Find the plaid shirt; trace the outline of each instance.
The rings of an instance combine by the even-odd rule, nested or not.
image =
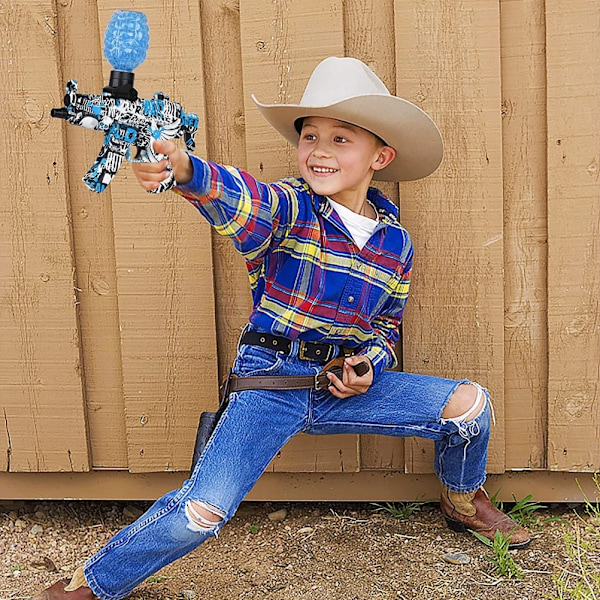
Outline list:
[[[410,237],[397,220],[398,211],[394,204],[375,188],[369,188],[368,198],[377,207],[379,222],[367,244],[359,251],[350,234],[326,198],[315,194],[302,179],[284,179],[272,184],[261,183],[247,173],[235,168],[221,166],[191,156],[194,172],[192,181],[174,189],[192,203],[214,227],[219,234],[229,237],[245,259],[249,275],[254,307],[249,320],[256,327],[287,338],[344,345],[369,358],[377,376],[384,368],[396,365],[394,346],[399,336],[398,329],[408,294],[413,251]]]

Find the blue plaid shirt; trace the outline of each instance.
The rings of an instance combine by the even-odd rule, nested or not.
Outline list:
[[[399,338],[399,328],[408,294],[413,252],[411,238],[398,222],[398,211],[394,204],[375,188],[369,188],[368,197],[378,210],[379,222],[362,251],[355,245],[350,234],[326,198],[315,194],[302,179],[287,178],[271,184],[261,183],[244,171],[211,163],[191,156],[194,172],[192,180],[186,185],[179,185],[174,190],[193,203],[219,234],[229,237],[246,260],[253,301],[253,310],[249,318],[250,323],[266,331],[289,338],[344,345],[369,358],[377,376],[384,368],[397,365],[393,347]]]

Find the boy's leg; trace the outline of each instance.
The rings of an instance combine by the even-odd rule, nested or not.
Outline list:
[[[242,500],[283,445],[305,425],[308,396],[307,390],[295,390],[282,393],[253,390],[230,395],[229,405],[219,422],[192,474],[179,490],[175,490],[156,501],[150,509],[136,521],[121,531],[105,546],[85,563],[83,570],[84,579],[78,583],[89,587],[96,596],[106,600],[117,600],[126,596],[140,583],[164,566],[193,550],[210,537],[215,537],[224,523],[231,518]],[[50,588],[34,598],[41,600],[88,600],[92,595],[74,581],[75,592],[64,594],[64,581],[55,589]]]
[[[380,375],[366,393],[341,400],[325,392],[314,393],[313,418],[307,432],[317,434],[342,433],[373,433],[403,437],[415,436],[432,439],[435,443],[435,458],[434,469],[443,484],[441,509],[453,529],[473,529],[493,539],[496,529],[500,529],[506,535],[510,534],[513,547],[524,547],[530,540],[529,534],[493,506],[481,488],[486,478],[485,470],[490,426],[490,405],[487,392],[474,383],[400,372],[386,371]]]

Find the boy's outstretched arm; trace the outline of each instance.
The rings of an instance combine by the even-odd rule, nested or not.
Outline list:
[[[185,184],[192,180],[193,173],[193,169],[191,161],[187,153],[176,146],[174,142],[167,140],[156,140],[153,145],[154,150],[158,153],[168,155],[170,163],[173,169],[175,180],[178,184]],[[168,165],[167,159],[157,162],[137,162],[131,163],[133,171],[140,184],[146,191],[156,189],[161,181],[168,177],[169,173],[166,169]]]

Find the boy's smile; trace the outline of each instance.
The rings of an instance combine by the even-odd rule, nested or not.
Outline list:
[[[309,117],[304,119],[298,147],[298,161],[301,175],[317,194],[326,196],[362,215],[366,199],[366,194],[374,172],[386,166],[395,157],[395,151],[381,142],[375,135],[359,127],[325,117]]]

